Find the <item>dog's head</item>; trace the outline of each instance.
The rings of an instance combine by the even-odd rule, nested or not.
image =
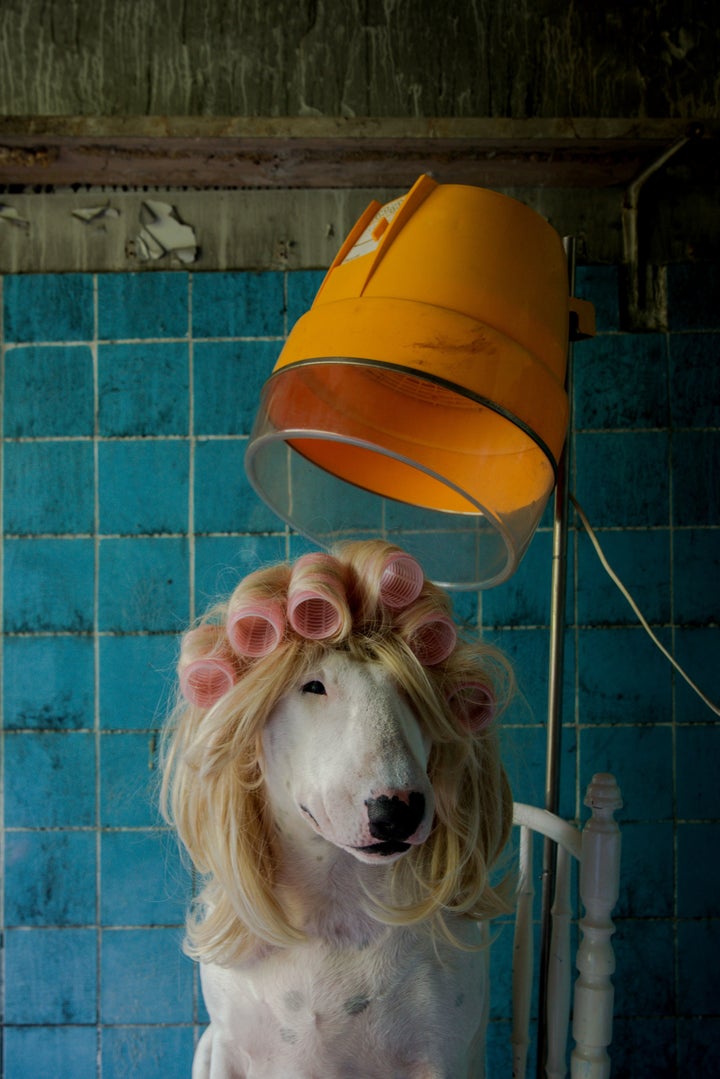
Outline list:
[[[432,740],[406,694],[386,666],[378,661],[364,661],[335,649],[322,656],[274,706],[263,732],[262,769],[272,810],[280,825],[301,843],[304,828],[364,862],[387,862],[398,858],[427,839],[433,824],[435,808],[433,789],[427,772]]]
[[[171,818],[196,865],[207,878],[205,911],[196,929],[197,953],[218,955],[242,934],[279,942],[284,934],[272,890],[277,860],[277,833],[301,846],[324,840],[362,862],[390,866],[401,885],[395,890],[410,921],[452,908],[480,917],[500,909],[487,874],[506,838],[511,804],[493,723],[507,668],[489,646],[459,641],[446,595],[425,579],[417,563],[401,550],[381,542],[347,544],[332,555],[314,555],[251,575],[183,639],[178,678],[184,698],[169,728],[164,782]]]

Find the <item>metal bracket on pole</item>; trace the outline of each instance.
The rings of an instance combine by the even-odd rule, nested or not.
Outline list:
[[[623,266],[621,297],[621,322],[624,329],[637,332],[662,331],[667,326],[666,281],[665,267],[650,264],[642,259],[639,240],[638,217],[640,195],[645,183],[691,140],[703,136],[702,125],[694,124],[688,128],[686,134],[672,142],[661,155],[639,174],[627,188],[623,199],[622,214]]]

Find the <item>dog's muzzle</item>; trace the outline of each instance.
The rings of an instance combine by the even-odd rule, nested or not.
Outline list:
[[[391,855],[404,852],[412,845],[410,841],[424,820],[426,803],[424,795],[417,791],[401,791],[396,794],[384,795],[366,800],[369,832],[378,842],[358,849],[369,854]]]

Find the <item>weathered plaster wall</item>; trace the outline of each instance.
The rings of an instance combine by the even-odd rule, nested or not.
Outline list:
[[[385,204],[408,188],[292,190],[131,190],[115,188],[57,190],[48,195],[26,192],[0,195],[0,273],[177,269],[190,265],[197,270],[255,269],[264,270],[327,268],[347,233],[373,198]],[[544,215],[562,235],[576,235],[581,260],[608,264],[618,258],[620,247],[619,211],[621,192],[537,189],[507,191]],[[137,241],[149,216],[147,208],[159,203],[168,208],[192,231],[195,246],[187,252],[144,250]]]
[[[0,113],[15,115],[163,115],[329,116],[710,117],[717,114],[720,29],[713,0],[655,0],[651,3],[544,0],[294,0],[4,0],[0,7]]]
[[[644,188],[641,209],[642,257],[656,263],[713,258],[720,238],[720,168],[713,156],[718,117],[720,26],[711,0],[657,0],[643,4],[614,0],[599,8],[595,0],[447,0],[72,0],[0,0],[0,272],[144,269],[156,264],[136,257],[135,235],[144,185],[167,185],[156,197],[170,204],[197,232],[196,269],[324,267],[369,198],[401,193],[425,170],[442,182],[469,182],[515,193],[547,217],[560,233],[577,236],[579,260],[598,264],[623,260],[621,210],[631,169],[621,182],[603,174],[602,126],[617,116],[631,156],[640,143],[629,135],[635,122],[704,121],[705,138],[688,147]],[[471,123],[473,132],[458,152],[442,152],[437,132],[428,140],[409,179],[386,168],[401,155],[402,138],[387,137],[383,152],[359,143],[339,160],[332,156],[333,133],[320,140],[321,163],[310,178],[296,167],[302,152],[265,138],[271,181],[253,174],[247,134],[228,135],[206,151],[200,138],[228,118],[258,123],[287,118],[287,124],[362,123],[365,116],[383,132],[426,120],[442,133],[442,123]],[[482,125],[527,122],[576,132],[588,118],[599,125],[590,181],[583,175],[588,151],[577,150],[577,168],[557,172],[560,153],[540,137],[536,152],[501,131],[489,149]],[[94,173],[56,174],[42,164],[59,151],[45,146],[56,118],[74,117],[85,134],[84,160],[96,166]],[[156,150],[121,151],[102,137],[114,124],[127,134],[157,130]],[[182,152],[163,142],[162,136],[184,124]],[[161,165],[189,157],[193,167],[179,178]],[[107,204],[113,215],[85,222],[76,215]],[[233,187],[212,199],[189,188]],[[637,156],[637,173],[665,144]],[[315,191],[262,191],[270,181],[276,188],[313,187]],[[161,266],[178,268],[183,262],[167,256]],[[50,204],[40,185],[54,185]],[[125,171],[112,170],[124,151]],[[466,166],[458,176],[458,153]]]

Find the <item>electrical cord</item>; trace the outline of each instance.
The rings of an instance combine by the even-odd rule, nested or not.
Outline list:
[[[569,493],[569,498],[594,548],[602,566],[610,578],[630,605],[641,625],[657,647],[708,708],[717,715],[720,715],[720,707],[708,698],[660,641],[651,628],[639,607],[621,580],[609,564],[595,533],[586,515],[573,494]]]

